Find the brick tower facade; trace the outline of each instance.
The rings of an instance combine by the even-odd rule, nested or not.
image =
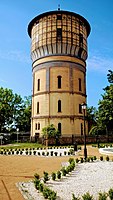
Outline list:
[[[86,19],[79,15],[75,13],[67,11],[58,10],[44,13],[36,17],[29,23],[28,28],[28,33],[32,40],[31,45],[32,70],[33,76],[32,108],[31,134],[31,138],[41,137],[41,129],[49,124],[54,124],[56,128],[58,128],[62,136],[83,135],[83,114],[81,104],[86,101],[86,70],[87,48],[87,38],[90,32],[90,26]]]

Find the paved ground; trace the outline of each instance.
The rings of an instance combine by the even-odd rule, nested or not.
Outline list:
[[[29,156],[4,156],[0,155],[0,200],[24,200],[22,196],[14,184],[18,182],[31,180],[36,172],[40,174],[41,177],[43,175],[43,171],[47,171],[49,173],[59,170],[61,167],[61,163],[64,162],[68,161],[69,157],[68,156],[64,157],[47,157]],[[88,149],[88,155],[90,156],[94,156],[95,154],[98,158],[100,155],[97,148],[93,148],[89,146]],[[81,156],[83,155],[83,149],[79,154],[78,156]],[[75,159],[77,156],[74,156]]]

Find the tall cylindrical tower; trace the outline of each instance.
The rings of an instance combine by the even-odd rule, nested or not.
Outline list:
[[[67,11],[57,10],[59,11],[53,11],[47,12],[37,16],[29,23],[28,28],[28,33],[32,41],[31,50],[33,81],[32,108],[31,138],[33,138],[36,136],[41,138],[41,129],[49,124],[54,124],[60,131],[62,136],[83,135],[83,115],[81,107],[81,103],[86,102],[86,70],[87,48],[87,38],[90,32],[90,26],[86,19],[79,15],[75,13]]]

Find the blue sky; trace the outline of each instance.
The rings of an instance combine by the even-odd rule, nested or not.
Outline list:
[[[36,16],[44,12],[58,9],[58,4],[62,5],[61,6],[61,10],[66,10],[75,12],[81,15],[87,19],[91,26],[91,31],[90,35],[88,39],[88,47],[89,55],[87,61],[87,93],[88,97],[87,100],[88,106],[93,106],[97,107],[99,99],[101,99],[101,94],[103,94],[103,88],[108,85],[107,78],[107,74],[109,69],[113,70],[113,0],[49,0],[0,0],[0,87],[5,87],[12,89],[14,93],[19,93],[22,97],[26,96],[31,95],[32,89],[32,68],[30,56],[30,39],[27,33],[27,27],[30,21]]]

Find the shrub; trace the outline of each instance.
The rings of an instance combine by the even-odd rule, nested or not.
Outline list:
[[[80,200],[80,198],[79,197],[75,197],[74,193],[73,195],[72,193],[72,200]]]
[[[50,189],[48,187],[44,187],[43,191],[43,195],[46,200],[49,196]]]
[[[60,179],[61,179],[61,172],[59,171],[57,171],[57,178]]]
[[[103,156],[100,156],[100,161],[103,161]]]
[[[109,161],[109,156],[106,156],[106,161]]]
[[[75,161],[76,161],[77,164],[79,161],[79,159],[77,157]]]
[[[53,151],[50,152],[51,156],[53,156]]]
[[[41,192],[43,192],[44,187],[43,183],[39,182],[39,186],[38,184],[39,190]]]
[[[80,161],[82,164],[84,161],[84,160],[81,156]]]
[[[71,164],[74,160],[74,158],[69,158],[68,162]]]
[[[46,183],[49,179],[48,173],[44,171],[44,183]]]
[[[96,160],[97,160],[96,156],[94,156],[93,159]]]
[[[43,157],[45,154],[45,152],[42,152]]]
[[[50,200],[56,200],[56,193],[55,192],[51,190],[50,193],[49,197],[47,198]]]
[[[90,158],[93,163],[94,158],[95,157],[92,157]]]
[[[90,162],[90,157],[87,157],[86,161],[89,162]]]
[[[51,174],[52,178],[52,180],[56,180],[56,173],[54,172],[52,172],[52,176]]]
[[[83,200],[93,200],[93,196],[88,193],[90,192],[88,192],[82,196]]]
[[[66,172],[67,174],[72,171],[72,168],[70,164],[66,169]]]
[[[113,189],[111,188],[108,192],[108,193],[110,200],[113,200]]]
[[[35,173],[34,176],[36,179],[40,179],[40,178],[39,174]]]
[[[74,153],[74,149],[70,149],[69,151],[72,156]]]
[[[65,168],[66,167],[62,167],[61,172],[62,170],[62,175],[65,176],[66,176],[67,172]]]
[[[74,161],[70,164],[71,170],[71,171],[74,170],[75,166],[75,162]]]
[[[98,200],[106,200],[108,195],[107,194],[106,192],[101,193],[100,191]]]
[[[57,156],[58,152],[54,152],[55,156]]]
[[[35,188],[38,190],[39,190],[39,187],[40,179],[37,179],[37,177],[34,181]]]

